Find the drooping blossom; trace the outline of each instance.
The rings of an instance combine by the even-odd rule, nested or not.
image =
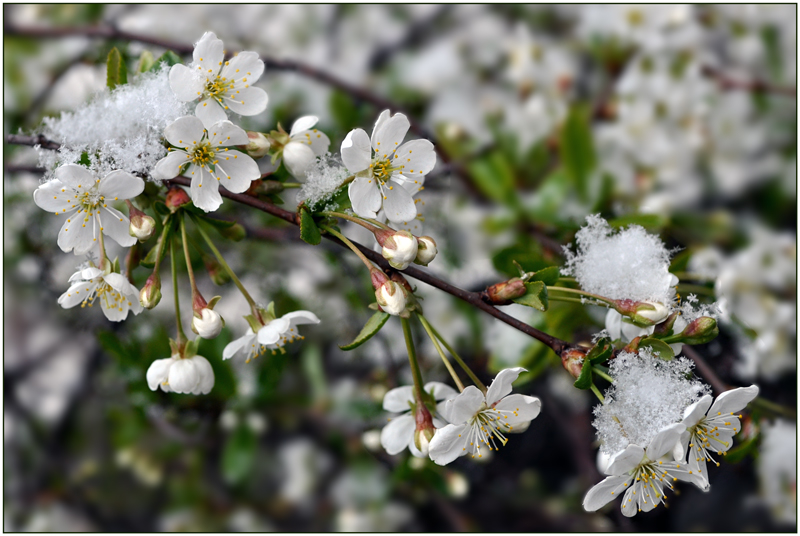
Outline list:
[[[383,400],[383,410],[399,415],[390,418],[389,422],[383,429],[380,436],[381,444],[389,455],[394,455],[400,453],[407,447],[415,457],[424,457],[425,453],[421,452],[415,445],[415,405],[414,386],[401,386],[387,392]],[[435,429],[442,429],[447,423],[442,419],[443,401],[455,397],[457,393],[451,386],[438,382],[429,382],[422,387],[426,393],[430,393],[437,403],[435,411],[431,415]]]
[[[67,309],[74,307],[79,304],[83,307],[92,307],[95,302],[99,302],[102,310],[109,320],[117,322],[127,319],[129,311],[138,314],[142,311],[142,306],[139,300],[139,292],[122,274],[104,271],[94,266],[88,266],[77,271],[69,279],[71,285],[66,292],[59,297],[58,304]]]
[[[173,392],[185,394],[208,394],[214,386],[215,378],[213,370],[209,362],[205,357],[198,355],[185,358],[176,353],[172,357],[154,361],[148,369],[146,375],[149,388],[154,391],[160,388],[165,392]]]

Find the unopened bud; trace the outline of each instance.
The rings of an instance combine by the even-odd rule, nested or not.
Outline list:
[[[424,404],[418,402],[416,408],[415,416],[416,426],[414,437],[415,446],[424,456],[428,456],[429,445],[436,431],[432,421],[432,416],[430,412]]]
[[[676,324],[676,320],[679,316],[678,312],[673,312],[664,320],[657,325],[654,330],[653,335],[657,337],[662,336],[666,336],[671,335]]]
[[[277,194],[283,192],[285,188],[283,184],[279,181],[273,180],[269,180],[265,179],[265,180],[260,181],[254,193],[268,195],[273,194]]]
[[[398,270],[402,270],[408,267],[416,258],[418,251],[418,243],[416,238],[408,231],[402,231],[382,230],[375,233],[376,238],[378,242],[382,247],[382,256],[388,260],[390,265]]]
[[[188,193],[183,189],[179,187],[175,187],[169,189],[166,195],[165,202],[166,205],[173,214],[181,207],[190,203],[191,203],[191,199]]]
[[[152,309],[158,304],[161,298],[161,282],[158,273],[154,272],[147,280],[145,285],[140,292],[140,302],[143,307],[147,309]]]
[[[683,331],[679,336],[679,342],[691,345],[704,344],[711,341],[718,336],[719,332],[716,320],[710,317],[700,317],[691,322]]]
[[[576,379],[580,376],[586,355],[584,351],[574,348],[570,348],[561,353],[562,366]]]
[[[527,289],[523,280],[515,277],[507,281],[495,284],[487,288],[485,292],[492,304],[499,305],[505,305],[510,304],[513,299],[526,295]]]
[[[143,212],[137,209],[133,205],[129,205],[129,217],[130,221],[129,232],[131,236],[136,237],[141,243],[147,240],[155,233],[155,220]]]
[[[221,286],[229,282],[230,280],[230,276],[226,270],[222,267],[216,259],[210,256],[204,256],[203,261],[207,271],[211,279],[216,285]]]
[[[423,236],[418,238],[417,237],[418,247],[417,255],[413,262],[423,266],[427,266],[436,256],[438,252],[437,246],[434,239],[428,236]]]
[[[236,146],[246,152],[250,157],[256,159],[261,158],[269,153],[270,147],[271,145],[269,139],[264,134],[259,132],[247,131],[249,143],[246,145]]]
[[[193,316],[192,323],[192,330],[204,339],[213,339],[219,335],[224,324],[222,317],[216,312],[208,308],[205,308],[200,311],[200,316]]]
[[[375,293],[377,302],[383,311],[391,315],[399,315],[405,311],[407,300],[405,287],[396,282],[387,280],[378,288]]]
[[[614,309],[621,314],[630,318],[638,327],[648,327],[659,323],[666,319],[670,313],[669,308],[659,302],[639,301],[625,299],[614,301]]]

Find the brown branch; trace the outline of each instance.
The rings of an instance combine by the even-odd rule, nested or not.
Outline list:
[[[770,93],[782,95],[797,99],[797,88],[792,86],[778,86],[759,79],[748,80],[735,78],[714,67],[708,66],[703,66],[703,74],[715,80],[720,87],[725,90],[732,89],[738,89],[758,93]]]
[[[40,146],[45,149],[54,150],[58,150],[61,146],[59,143],[49,140],[42,135],[32,136],[10,134],[6,136],[6,144],[13,145]]]

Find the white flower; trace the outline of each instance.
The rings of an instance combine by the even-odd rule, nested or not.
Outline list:
[[[682,424],[686,427],[673,451],[675,460],[682,460],[688,455],[687,465],[696,485],[702,489],[709,489],[706,461],[712,461],[720,465],[711,455],[712,451],[719,455],[724,453],[732,447],[734,435],[741,430],[740,418],[735,413],[741,410],[758,395],[759,388],[752,384],[750,387],[733,389],[720,394],[712,405],[712,396],[704,395],[700,400],[686,408]]]
[[[609,476],[589,490],[582,504],[586,511],[595,511],[614,499],[624,491],[621,511],[625,516],[632,517],[639,511],[650,511],[664,501],[665,489],[673,489],[673,482],[678,479],[692,481],[688,468],[674,461],[660,460],[673,449],[685,427],[678,423],[667,426],[654,436],[646,450],[638,445],[632,444],[612,457],[605,472]]]
[[[376,301],[383,311],[391,315],[400,315],[405,310],[407,302],[406,289],[398,283],[393,281],[387,280],[376,291]]]
[[[113,171],[100,180],[84,167],[74,164],[70,164],[56,168],[55,179],[40,186],[34,193],[34,201],[40,208],[58,215],[67,215],[67,220],[62,227],[58,236],[58,245],[65,252],[73,250],[76,255],[84,254],[95,244],[100,233],[110,237],[125,248],[136,244],[136,238],[129,235],[129,221],[127,217],[115,209],[108,206],[108,202],[119,201],[134,198],[144,190],[144,180],[123,171]]]
[[[208,394],[214,386],[215,378],[213,370],[209,362],[205,357],[197,355],[192,357],[182,358],[178,353],[169,358],[154,361],[148,369],[146,376],[149,388],[154,391],[160,387],[164,392],[172,392],[188,394]]]
[[[516,433],[525,431],[531,421],[538,416],[541,406],[540,400],[534,397],[518,394],[511,395],[511,385],[525,368],[517,367],[502,370],[495,378],[485,396],[477,387],[469,386],[457,396],[445,403],[444,417],[452,423],[437,431],[430,444],[429,454],[431,459],[439,465],[445,465],[465,454],[482,457],[480,450],[482,443],[490,450],[496,450],[498,446],[496,440],[504,445],[508,441],[504,434],[511,432]]]
[[[418,250],[418,243],[416,238],[408,231],[398,231],[384,241],[382,249],[382,256],[388,260],[390,265],[398,270],[402,270],[406,268],[414,261],[417,256]]]
[[[92,265],[78,271],[71,276],[69,280],[72,284],[65,293],[59,297],[58,304],[67,310],[81,303],[81,307],[87,306],[92,307],[95,301],[98,300],[105,315],[111,321],[121,321],[126,319],[130,310],[135,314],[139,314],[142,310],[142,306],[139,300],[139,292],[123,275],[116,273],[105,273]]]
[[[276,318],[259,329],[257,333],[253,332],[252,328],[248,328],[246,334],[228,344],[223,351],[223,360],[229,359],[241,353],[247,355],[246,363],[269,350],[275,350],[298,339],[303,339],[296,327],[303,324],[315,324],[321,322],[314,313],[307,311],[296,311],[287,314],[280,318]]]
[[[219,335],[224,325],[222,318],[218,313],[208,308],[201,309],[200,317],[193,316],[192,323],[193,330],[201,337],[205,339],[213,339]]]
[[[326,134],[312,127],[319,121],[317,116],[304,116],[295,121],[289,134],[289,142],[283,147],[283,162],[289,172],[295,177],[299,179],[305,178],[308,167],[319,156],[326,154],[330,145],[330,141]]]
[[[375,218],[379,210],[384,209],[387,218],[394,223],[403,223],[413,220],[418,213],[411,193],[402,185],[409,183],[416,184],[435,166],[436,158],[432,142],[425,140],[412,140],[399,146],[408,131],[410,124],[406,116],[400,113],[390,117],[390,110],[385,110],[380,115],[374,126],[371,140],[363,129],[352,130],[346,137],[341,146],[341,154],[345,167],[357,176],[349,186],[349,195],[354,212],[361,217]]]
[[[415,457],[425,457],[424,453],[415,447],[415,433],[416,427],[414,406],[415,402],[414,386],[402,386],[388,391],[383,400],[383,409],[389,412],[402,414],[389,419],[389,423],[382,430],[380,436],[381,444],[388,454],[393,455],[400,453],[407,447]],[[431,393],[435,401],[440,402],[454,397],[457,393],[451,386],[438,382],[430,382],[424,385],[424,392]],[[432,414],[434,428],[439,429],[445,426],[446,422],[441,419],[441,402]]]
[[[229,191],[240,194],[248,189],[252,181],[260,177],[258,166],[251,157],[235,149],[235,145],[247,145],[249,141],[246,132],[229,121],[220,121],[207,130],[197,117],[187,116],[178,119],[167,127],[164,132],[165,139],[176,148],[171,149],[168,155],[157,163],[153,175],[163,180],[170,179],[180,174],[183,167],[188,164],[188,168],[184,172],[191,180],[190,192],[192,200],[197,207],[207,212],[215,210],[223,203],[219,191],[220,183]]]
[[[224,60],[223,42],[211,32],[206,32],[195,46],[192,63],[189,67],[179,64],[173,66],[169,76],[170,86],[179,100],[188,102],[200,99],[194,112],[207,128],[220,121],[226,120],[228,109],[241,115],[250,116],[260,113],[266,109],[268,98],[265,90],[251,86],[264,72],[264,64],[255,52],[241,52],[228,61]]]

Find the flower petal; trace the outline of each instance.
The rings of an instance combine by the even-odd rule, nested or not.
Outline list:
[[[153,391],[157,390],[160,385],[168,379],[169,371],[171,367],[177,360],[174,356],[169,358],[155,360],[150,366],[147,371],[146,376],[148,387]]]
[[[177,119],[165,128],[164,133],[165,139],[173,146],[184,148],[188,148],[200,143],[205,133],[203,123],[198,117],[192,116],[185,116]]]
[[[620,491],[626,489],[625,483],[628,483],[633,478],[629,475],[621,475],[619,476],[609,476],[591,488],[586,495],[583,501],[583,506],[586,511],[591,512],[596,511],[614,499],[620,496]]]
[[[688,480],[693,483],[699,488],[704,491],[708,491],[710,488],[710,484],[707,472],[707,467],[705,459],[699,454],[696,449],[692,449],[688,454],[688,458],[687,463],[690,474],[686,475],[681,479]]]
[[[501,421],[513,428],[512,432],[521,432],[525,430],[520,428],[528,424],[539,415],[541,408],[541,402],[538,398],[520,394],[513,394],[503,398],[495,405],[495,409],[499,411],[508,412]]]
[[[383,206],[386,216],[391,223],[406,223],[416,218],[417,214],[416,205],[413,199],[406,189],[394,181],[389,181],[389,187],[383,186],[382,191],[384,196]]]
[[[680,438],[682,433],[687,428],[681,423],[675,423],[664,428],[655,435],[648,446],[646,450],[647,457],[651,460],[657,460],[673,450]]]
[[[218,39],[213,32],[206,32],[196,44],[193,53],[193,68],[207,77],[215,75],[220,72],[221,64],[224,59],[224,45],[222,40]]]
[[[205,129],[211,131],[215,124],[221,121],[226,121],[228,118],[226,113],[222,106],[215,100],[210,98],[205,98],[199,102],[195,108],[195,114]]]
[[[297,135],[312,128],[316,125],[319,120],[317,116],[309,115],[298,118],[293,124],[290,133],[290,137],[294,138]]]
[[[95,175],[84,167],[76,164],[68,164],[57,168],[54,173],[55,178],[61,182],[68,190],[72,189],[79,193],[87,191],[94,185],[96,180]]]
[[[157,162],[151,174],[155,178],[161,180],[166,180],[171,179],[179,175],[181,167],[192,161],[190,157],[185,151],[179,150],[175,150],[169,152],[166,156]]]
[[[275,344],[291,326],[290,321],[282,317],[273,320],[260,329],[257,334],[257,338],[259,343],[264,345]]]
[[[83,213],[73,215],[65,221],[59,233],[57,243],[60,248],[65,252],[73,251],[75,255],[81,255],[89,251],[94,244],[96,222],[91,219],[85,222],[85,213]]]
[[[371,150],[369,137],[363,129],[354,129],[348,133],[341,145],[341,157],[344,164],[350,173],[355,173],[368,169],[371,162]]]
[[[265,68],[264,62],[260,59],[258,53],[251,51],[244,51],[236,55],[227,62],[223,67],[219,75],[227,80],[233,79],[238,87],[257,81],[263,73]]]
[[[222,199],[218,190],[219,186],[217,180],[204,168],[192,165],[187,171],[192,178],[190,193],[194,205],[206,212],[215,211],[222,203]]]
[[[122,170],[115,170],[105,176],[98,185],[98,193],[106,198],[106,203],[116,197],[120,200],[132,199],[142,193],[145,185],[142,179]]]
[[[199,378],[198,385],[192,394],[208,394],[214,386],[215,380],[213,369],[209,361],[204,356],[196,355],[191,358],[195,365]]]
[[[178,100],[185,102],[189,102],[200,98],[205,87],[206,77],[203,76],[184,65],[180,64],[176,64],[170,69],[169,78],[170,87]]]
[[[168,380],[170,388],[175,392],[188,394],[197,388],[200,379],[197,368],[193,359],[177,359],[175,363],[170,367]]]
[[[518,377],[520,373],[526,371],[526,368],[518,367],[501,370],[496,376],[489,387],[486,394],[486,401],[488,405],[493,405],[501,399],[511,393],[512,389],[512,384]]]
[[[727,391],[719,395],[707,414],[711,417],[721,414],[724,415],[740,411],[758,395],[759,389],[756,385],[752,385],[744,388],[739,388]]]
[[[247,190],[253,181],[259,178],[260,174],[257,163],[249,156],[238,151],[230,151],[222,153],[218,153],[215,174],[220,180],[220,184],[233,193],[241,193]]]
[[[684,431],[672,451],[673,459],[679,462],[682,462],[686,460],[686,455],[688,451],[688,446],[691,435],[688,431]]]
[[[485,401],[483,393],[476,386],[468,386],[458,395],[454,398],[449,400],[445,403],[444,417],[452,423],[465,423],[476,414]]]
[[[436,163],[436,155],[433,144],[429,140],[419,139],[407,142],[400,146],[397,150],[393,159],[393,164],[403,166],[402,171],[406,176],[414,178],[425,175],[431,171]]]
[[[410,406],[409,403],[413,403],[414,399],[413,386],[402,386],[390,390],[384,395],[383,404],[383,410],[395,413],[406,412],[410,410]]]
[[[426,383],[423,387],[424,391],[428,393],[433,393],[433,400],[440,401],[455,397],[458,393],[455,389],[448,385],[440,382],[433,381]]]
[[[298,142],[311,148],[315,156],[321,156],[327,153],[330,145],[330,140],[325,133],[317,129],[302,131],[292,136],[292,142]]]
[[[312,312],[303,310],[298,310],[286,314],[281,317],[282,318],[290,321],[290,325],[292,326],[311,324],[316,324],[320,323],[320,319]]]
[[[356,177],[350,184],[348,191],[353,210],[358,216],[369,218],[374,218],[382,203],[380,191],[375,184],[375,180],[364,177]]]
[[[125,320],[128,314],[128,307],[126,301],[110,301],[105,297],[103,297],[98,300],[104,313],[108,320],[115,322],[119,322]]]
[[[371,141],[372,147],[381,158],[388,158],[398,147],[406,135],[410,126],[408,118],[403,113],[398,113],[381,122],[373,131]]]
[[[138,293],[135,287],[128,281],[126,277],[118,273],[111,273],[104,276],[104,280],[110,287],[124,295],[129,295]]]
[[[614,454],[609,461],[606,473],[610,475],[617,476],[626,474],[640,464],[645,454],[645,450],[641,446],[634,444],[630,444],[625,449]]]
[[[93,286],[97,286],[93,283],[86,284],[88,283],[82,281],[72,285],[58,298],[57,302],[62,308],[69,309],[81,303],[91,292]],[[85,290],[88,286],[89,290],[88,292]]]
[[[111,238],[123,247],[132,247],[137,241],[136,237],[130,235],[129,231],[130,223],[129,219],[117,210],[110,207],[104,207],[101,211],[100,216],[101,226],[103,234]]]
[[[300,142],[291,141],[285,146],[283,152],[283,162],[290,174],[299,179],[304,179],[306,176],[306,172],[310,164],[316,159],[316,155],[310,146]]]
[[[268,102],[268,94],[263,89],[256,87],[247,87],[237,90],[233,94],[227,93],[223,99],[223,103],[232,111],[243,116],[249,116],[256,115],[262,112],[267,108]]]
[[[409,441],[413,441],[415,429],[415,421],[413,416],[409,415],[404,415],[391,419],[381,432],[381,444],[389,455],[394,455],[400,453],[409,445]]]
[[[705,415],[713,399],[710,395],[704,395],[701,399],[687,407],[684,411],[684,415],[682,423],[688,428],[689,428],[697,424]]]
[[[74,195],[73,190],[67,189],[65,185],[56,179],[40,185],[34,192],[33,196],[35,204],[44,210],[56,214],[64,214],[77,208],[73,205],[72,201]]]
[[[621,510],[623,514],[627,517],[632,517],[636,515],[638,511],[638,500],[636,496],[637,495],[633,495],[633,486],[629,486],[627,490],[623,496],[623,500],[621,506]]]
[[[450,463],[467,452],[464,447],[466,440],[461,437],[467,428],[467,424],[460,424],[458,425],[450,424],[438,430],[437,430],[432,439],[429,446],[429,458],[439,465],[446,465]]]
[[[223,360],[229,359],[236,355],[241,351],[245,351],[257,342],[257,338],[250,328],[248,329],[248,333],[241,337],[230,342],[223,350]]]
[[[616,340],[621,338],[622,315],[613,309],[609,309],[605,319],[605,328],[609,334],[609,338],[612,340]]]
[[[208,137],[210,145],[216,150],[217,147],[231,147],[237,145],[247,145],[249,141],[247,134],[245,130],[225,118],[213,124],[208,131]],[[217,153],[218,158],[222,153]]]

